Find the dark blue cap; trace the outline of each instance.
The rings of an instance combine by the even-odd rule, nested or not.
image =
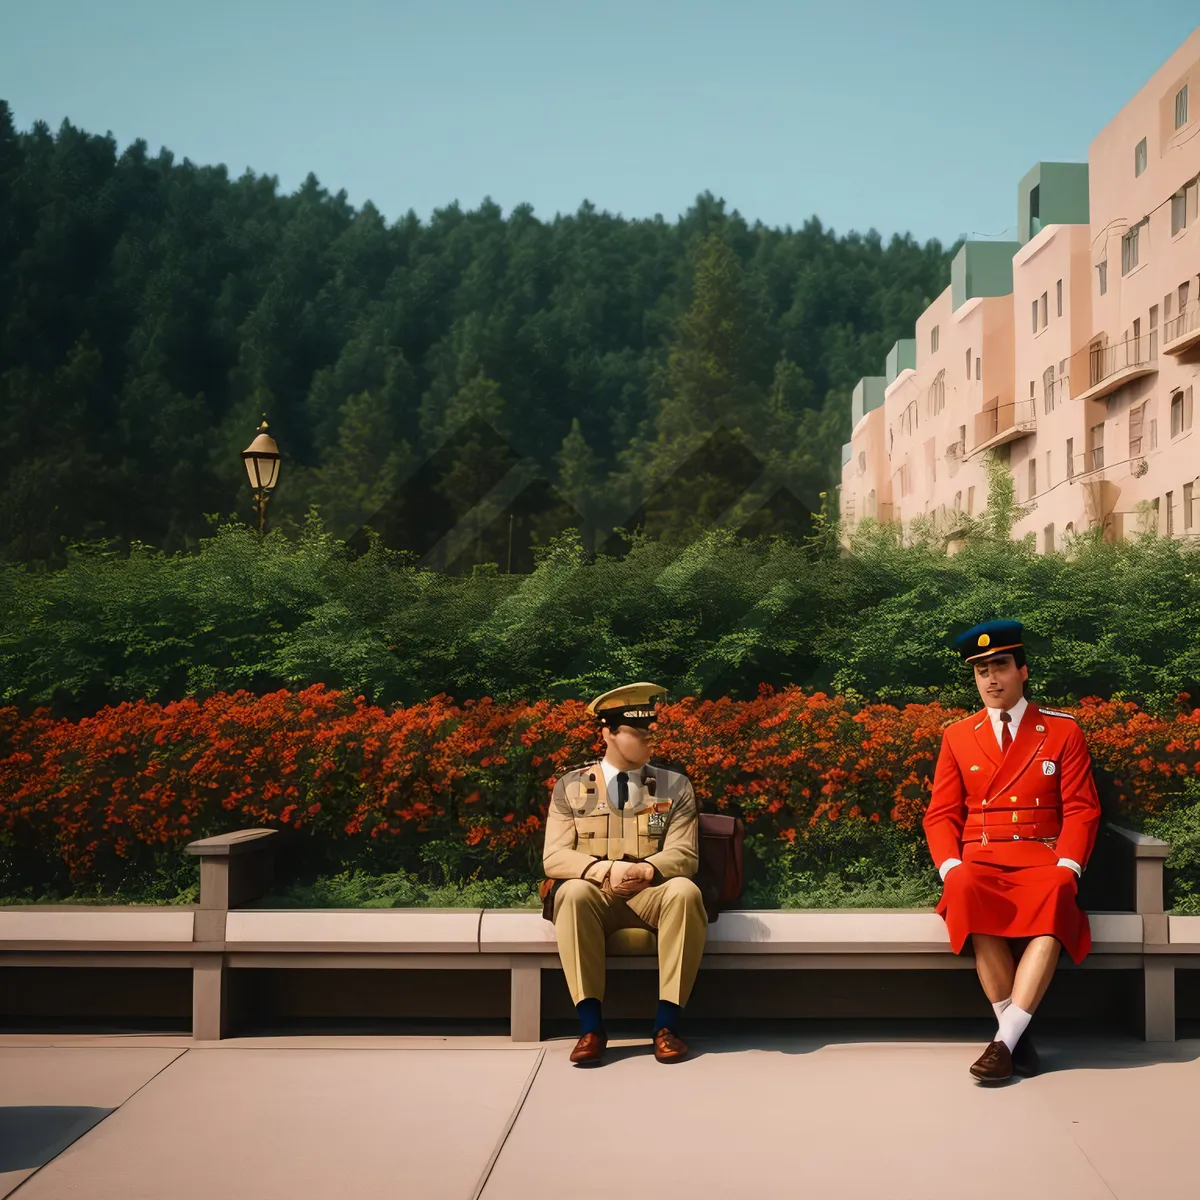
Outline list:
[[[1024,648],[1023,627],[1019,622],[1007,620],[994,620],[979,624],[959,635],[954,642],[954,648],[967,663],[974,663],[998,654]]]

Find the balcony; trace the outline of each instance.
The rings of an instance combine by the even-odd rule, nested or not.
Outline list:
[[[1112,345],[1085,349],[1072,356],[1071,378],[1088,379],[1088,386],[1074,399],[1081,400],[1094,400],[1103,398],[1132,380],[1158,372],[1157,330],[1151,330],[1149,335],[1130,338]],[[1077,369],[1076,358],[1080,359]]]
[[[993,448],[1036,432],[1034,400],[1000,403],[997,396],[974,418],[974,445],[963,457],[964,461]]]
[[[1079,454],[1072,455],[1066,462],[1067,479],[1082,482],[1089,482],[1097,478],[1102,478],[1105,467],[1104,450],[1102,446]]]
[[[1200,303],[1187,306],[1176,318],[1165,323],[1163,329],[1163,352],[1173,356],[1180,356],[1200,345]]]

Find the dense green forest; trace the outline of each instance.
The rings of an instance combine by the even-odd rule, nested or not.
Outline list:
[[[535,547],[576,526],[589,550],[614,548],[614,528],[685,541],[719,521],[746,534],[801,533],[839,472],[839,445],[849,437],[849,393],[947,282],[952,248],[871,234],[836,236],[813,217],[796,230],[751,225],[706,192],[678,221],[615,217],[590,206],[543,221],[525,204],[505,216],[493,202],[468,213],[451,203],[423,223],[413,212],[390,224],[370,202],[358,210],[310,177],[293,195],[281,195],[277,179],[201,166],[64,125],[16,131],[8,105],[0,100],[0,558],[59,567],[71,541],[143,542],[168,552],[194,550],[217,517],[253,518],[241,455],[265,413],[283,456],[280,487],[270,506],[271,527],[295,532],[314,506],[329,532],[354,544],[369,524],[391,548],[415,552],[423,564],[457,572],[484,561],[528,572]]]

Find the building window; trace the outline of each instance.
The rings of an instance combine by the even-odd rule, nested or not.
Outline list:
[[[1122,275],[1126,275],[1138,265],[1138,257],[1140,224],[1130,229],[1122,238]]]
[[[1171,490],[1166,493],[1166,532],[1167,536],[1174,536],[1173,498],[1174,494]]]
[[[1089,460],[1085,465],[1087,470],[1094,471],[1102,469],[1104,465],[1104,423],[1102,422],[1090,427],[1090,439],[1091,445],[1090,449]]]
[[[1192,387],[1190,386],[1184,391],[1177,391],[1171,397],[1170,416],[1171,437],[1175,438],[1190,428],[1192,421]]]
[[[966,376],[969,381],[971,374],[971,349],[968,347],[966,351],[965,359],[966,365]]]
[[[1164,322],[1169,322],[1172,318],[1174,294],[1166,294],[1163,299],[1163,318]]]
[[[1048,414],[1055,409],[1055,369],[1052,364],[1043,374],[1044,413]]]
[[[974,495],[975,489],[973,485],[968,488],[967,511],[968,515],[972,515],[974,506]]]
[[[1190,482],[1183,485],[1183,527],[1185,532],[1191,529],[1194,523],[1193,518],[1193,483]]]
[[[962,505],[962,490],[956,492],[954,499],[953,508],[956,512],[961,511]]]
[[[981,357],[976,355],[975,364],[975,378],[977,381],[981,380]]]
[[[864,474],[866,469],[866,457],[865,452],[860,452],[858,456],[858,469],[860,474]]]
[[[1044,552],[1048,554],[1053,553],[1055,549],[1054,534],[1054,525],[1051,523],[1046,526],[1044,532]]]
[[[1144,137],[1135,148],[1135,177],[1139,176],[1146,170],[1147,162],[1147,141]]]
[[[1036,334],[1038,330],[1038,301],[1035,299],[1032,303],[1032,331]]]
[[[937,353],[939,348],[939,326],[934,326],[931,332],[931,353]]]
[[[1044,330],[1048,322],[1048,293],[1043,293],[1040,298],[1041,310],[1041,326]]]
[[[1063,282],[1060,278],[1056,283],[1057,306],[1057,316],[1062,318],[1063,312]]]
[[[943,368],[937,375],[929,388],[927,395],[927,412],[930,417],[935,416],[945,408],[945,369]]]
[[[1031,499],[1035,497],[1037,493],[1037,484],[1036,459],[1031,457],[1028,463],[1028,498]]]
[[[1171,233],[1174,237],[1187,226],[1187,194],[1182,190],[1171,197]]]
[[[1107,260],[1103,260],[1097,267],[1099,283],[1099,291],[1102,296],[1106,294],[1107,290]]]
[[[1074,527],[1073,522],[1068,522],[1064,530],[1064,534],[1067,536],[1073,535],[1075,531],[1074,532]]]
[[[1190,280],[1180,285],[1178,289],[1178,306],[1179,316],[1183,315],[1188,304],[1190,291]]]
[[[1146,420],[1150,402],[1147,400],[1140,405],[1132,408],[1129,417],[1129,457],[1133,459],[1143,456],[1143,446],[1145,439]]]
[[[1075,471],[1073,448],[1073,438],[1067,439],[1066,446],[1066,464],[1067,478],[1073,478]]]
[[[1188,86],[1184,85],[1175,97],[1175,129],[1178,130],[1188,123]]]

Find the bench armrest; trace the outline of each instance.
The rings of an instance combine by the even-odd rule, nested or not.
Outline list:
[[[1164,866],[1171,849],[1168,843],[1152,836],[1106,821],[1105,826],[1128,858],[1132,858],[1134,870],[1134,911],[1144,915],[1164,913]]]
[[[274,875],[274,857],[276,829],[258,828],[237,831],[199,840],[188,844],[186,852],[200,857],[200,909],[223,911],[237,908],[264,895],[272,886]]]

